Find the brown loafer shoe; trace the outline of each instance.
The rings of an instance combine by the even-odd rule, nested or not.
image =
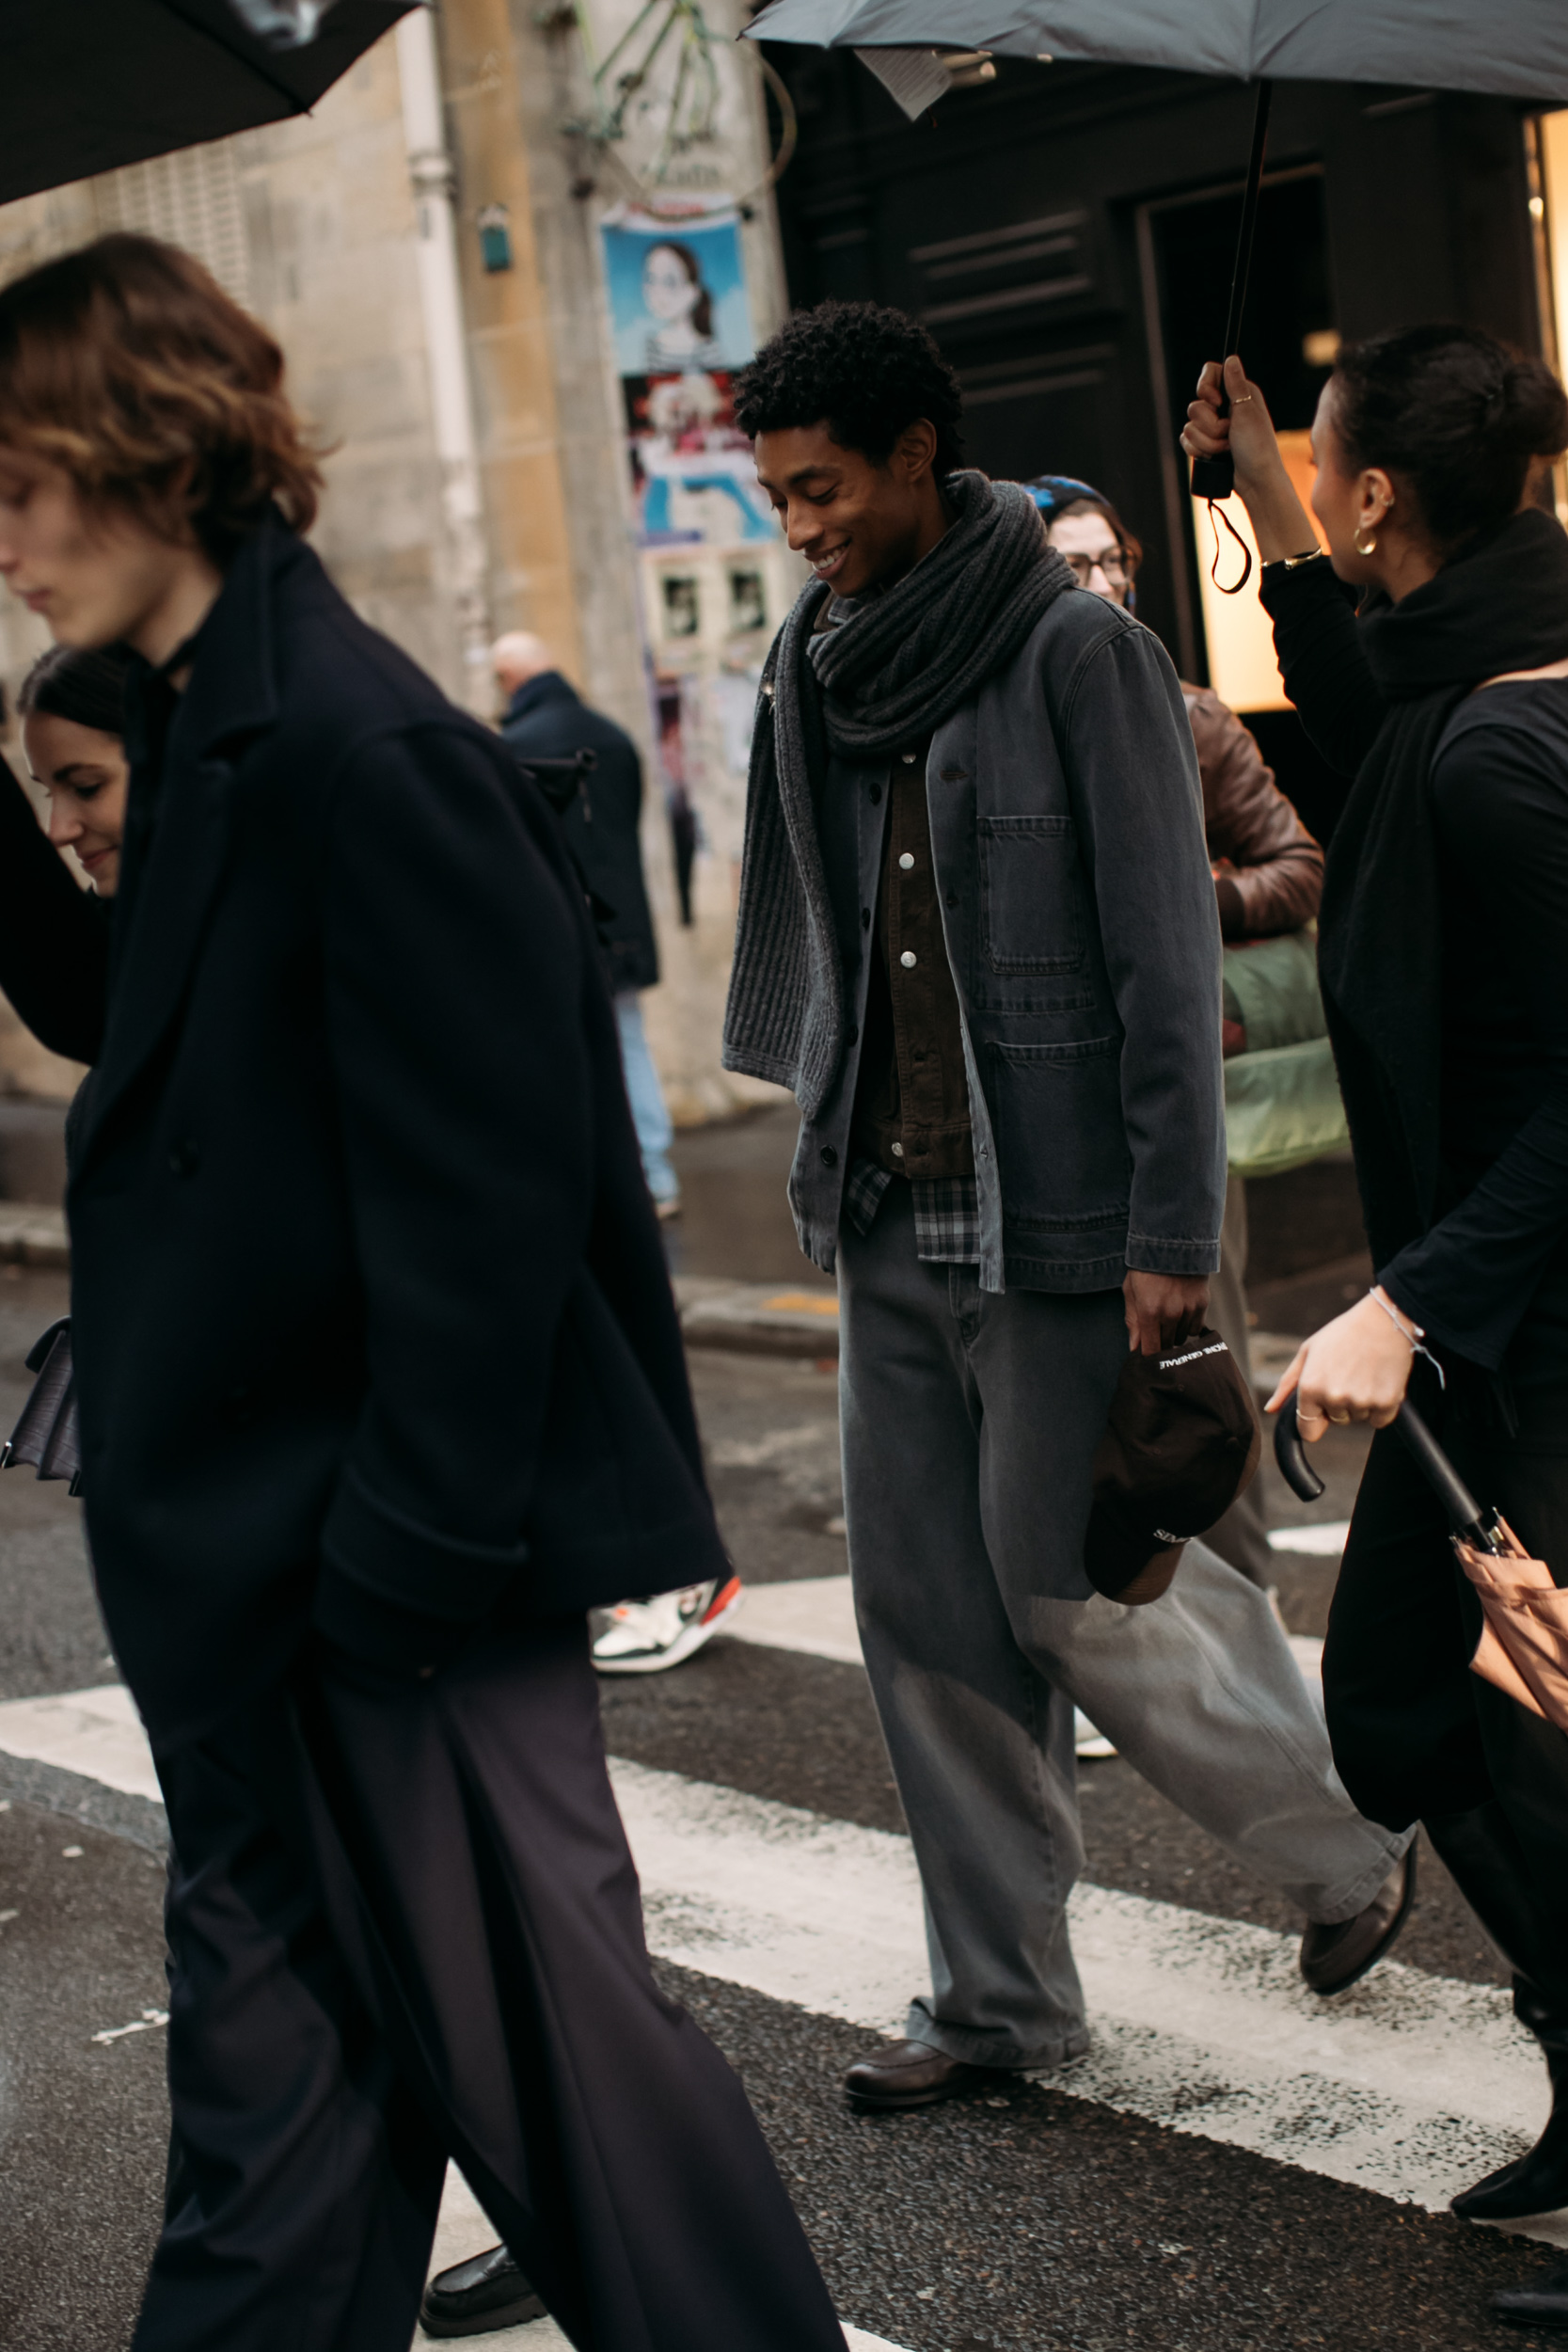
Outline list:
[[[1414,1842],[1371,1902],[1351,1919],[1333,1925],[1309,1924],[1303,1938],[1299,1963],[1302,1976],[1310,1988],[1323,1997],[1339,1994],[1360,1979],[1389,1950],[1408,1917],[1416,1891],[1416,1847]]]
[[[850,2066],[844,2078],[846,2091],[855,2105],[884,2109],[914,2108],[970,2094],[994,2085],[1006,2071],[962,2062],[924,2042],[906,2040],[887,2046]]]

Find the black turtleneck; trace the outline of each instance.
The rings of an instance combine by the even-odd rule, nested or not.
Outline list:
[[[1408,1015],[1413,1044],[1428,1023],[1438,1024],[1438,1168],[1432,1222],[1377,1268],[1391,1297],[1454,1354],[1523,1383],[1568,1381],[1568,680],[1485,686],[1467,691],[1458,671],[1452,708],[1436,741],[1426,781],[1435,863],[1435,957],[1410,969]],[[1358,623],[1325,562],[1270,578],[1264,589],[1287,687],[1315,744],[1348,779],[1338,804],[1304,811],[1314,829],[1329,834],[1350,793],[1348,775],[1366,760],[1394,706],[1366,653],[1367,623]],[[1382,849],[1355,879],[1375,922],[1380,901],[1392,923],[1407,911],[1417,871]],[[1364,1198],[1379,1173],[1362,1165],[1364,1137],[1355,1138]],[[1536,665],[1555,657],[1548,644],[1529,644]],[[1528,518],[1533,537],[1545,518]]]

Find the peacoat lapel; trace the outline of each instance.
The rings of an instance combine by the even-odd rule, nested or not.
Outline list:
[[[280,522],[270,521],[240,545],[219,597],[196,639],[193,673],[169,726],[161,779],[134,771],[132,792],[157,789],[156,818],[150,845],[117,905],[108,1013],[103,1050],[77,1154],[77,1174],[85,1171],[108,1118],[159,1044],[179,1007],[224,866],[238,758],[245,743],[275,722],[278,707],[272,607],[273,578],[299,544]]]

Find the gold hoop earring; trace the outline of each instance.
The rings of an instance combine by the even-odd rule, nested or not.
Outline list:
[[[1354,534],[1353,543],[1355,552],[1364,557],[1370,557],[1375,552],[1377,542],[1375,533],[1368,532],[1364,545],[1361,530]]]

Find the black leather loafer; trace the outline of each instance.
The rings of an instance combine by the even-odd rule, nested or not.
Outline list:
[[[452,2338],[478,2335],[522,2324],[546,2315],[545,2304],[504,2246],[499,2246],[436,2275],[427,2286],[420,2307],[420,2325],[431,2338]]]
[[[1299,1963],[1302,1976],[1311,1989],[1325,1998],[1345,1991],[1367,1973],[1388,1952],[1407,1919],[1416,1893],[1416,1847],[1413,1842],[1401,1862],[1370,1904],[1350,1919],[1334,1925],[1309,1924],[1302,1940]]]
[[[1529,2328],[1568,2330],[1568,2266],[1562,2266],[1539,2278],[1531,2286],[1498,2291],[1490,2298],[1490,2308],[1496,2317],[1509,2325]]]
[[[875,2055],[852,2064],[844,2077],[845,2090],[855,2106],[883,2109],[915,2108],[974,2093],[1006,2079],[1006,2071],[962,2062],[924,2042],[906,2040],[880,2048]]]
[[[1514,2007],[1516,2018],[1535,2035],[1545,2058],[1552,2088],[1552,2108],[1537,2144],[1518,2160],[1500,2168],[1450,2200],[1450,2211],[1466,2219],[1493,2222],[1526,2218],[1568,2209],[1568,2022],[1527,1979],[1515,1978]]]
[[[1568,2098],[1559,2092],[1552,2116],[1538,2144],[1525,2156],[1496,2170],[1450,2200],[1450,2210],[1462,2218],[1477,2221],[1498,2222],[1542,2216],[1568,2209]]]

